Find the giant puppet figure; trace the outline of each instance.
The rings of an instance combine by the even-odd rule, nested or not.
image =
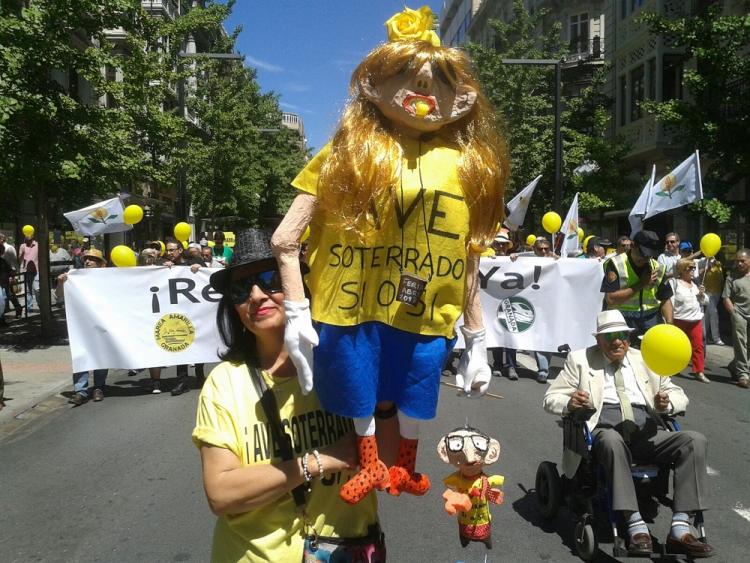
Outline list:
[[[341,487],[340,496],[353,505],[375,488],[396,495],[405,492],[421,496],[430,488],[428,477],[415,471],[419,422],[435,417],[442,366],[455,342],[454,323],[463,312],[466,348],[459,363],[457,383],[469,396],[484,394],[490,379],[480,301],[477,292],[479,255],[492,240],[502,216],[504,187],[508,172],[508,156],[493,114],[471,70],[467,56],[458,49],[442,47],[433,30],[434,16],[427,6],[416,11],[408,9],[387,21],[389,42],[374,49],[355,69],[350,86],[351,99],[333,138],[292,182],[300,191],[272,239],[281,272],[287,320],[285,342],[305,392],[315,387],[325,410],[355,419],[360,471]],[[388,469],[379,458],[375,430],[375,413],[382,417],[398,414],[400,439],[396,464]],[[299,261],[299,241],[309,224],[308,252],[311,307],[305,296]]]

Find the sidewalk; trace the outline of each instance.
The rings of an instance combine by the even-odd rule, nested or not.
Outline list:
[[[0,358],[3,368],[5,387],[5,407],[0,412],[0,432],[10,423],[25,416],[39,403],[72,385],[71,359],[64,316],[64,308],[53,308],[54,320],[54,336],[43,342],[40,334],[40,319],[38,314],[30,314],[28,318],[23,318],[9,322],[9,326],[0,331]]]

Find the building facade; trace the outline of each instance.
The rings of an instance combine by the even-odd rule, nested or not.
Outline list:
[[[306,148],[306,140],[303,120],[298,114],[287,112],[282,112],[282,125],[298,133],[299,135],[299,147],[303,152]]]

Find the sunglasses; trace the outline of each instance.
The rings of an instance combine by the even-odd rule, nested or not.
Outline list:
[[[602,335],[605,340],[610,343],[613,341],[618,339],[624,341],[629,341],[630,335],[629,331],[618,331],[616,332],[603,333]]]
[[[470,438],[475,449],[481,452],[485,452],[488,450],[489,442],[489,438],[486,436],[478,434],[474,434],[470,436],[458,435],[448,435],[445,437],[445,441],[448,451],[456,453],[462,451],[464,448],[464,438]]]
[[[275,269],[267,271],[255,273],[232,281],[230,285],[230,299],[235,306],[246,302],[252,290],[253,286],[257,285],[264,293],[269,294],[282,292],[280,272]]]

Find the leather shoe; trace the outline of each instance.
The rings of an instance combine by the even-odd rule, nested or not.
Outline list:
[[[711,557],[714,553],[713,547],[709,544],[700,541],[690,533],[686,533],[678,540],[674,538],[670,535],[666,541],[666,545],[668,553],[677,554],[685,554],[694,558],[704,558]]]
[[[628,548],[628,556],[651,556],[653,548],[650,534],[646,533],[636,533],[630,537],[630,540]]]
[[[82,395],[83,394],[77,393],[67,402],[74,405],[75,406],[80,406],[87,402],[87,398]]]
[[[190,390],[188,383],[185,381],[180,381],[171,391],[171,395],[174,396],[180,395]]]

